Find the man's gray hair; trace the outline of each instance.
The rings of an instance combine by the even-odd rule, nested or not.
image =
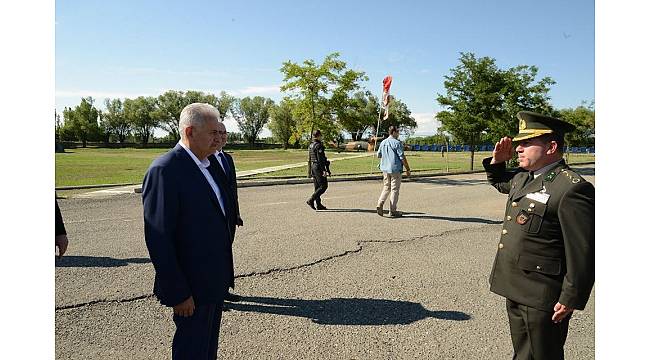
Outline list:
[[[203,126],[208,119],[216,118],[218,122],[221,121],[220,114],[218,110],[213,105],[205,103],[193,103],[184,107],[180,115],[179,124],[179,132],[182,139],[185,139],[185,129],[190,126],[197,127]]]

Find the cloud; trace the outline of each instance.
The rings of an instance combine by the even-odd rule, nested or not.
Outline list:
[[[437,133],[437,129],[441,126],[439,122],[435,117],[436,113],[414,113],[410,115],[412,115],[415,119],[418,125],[414,135],[419,136],[429,135],[433,135]]]

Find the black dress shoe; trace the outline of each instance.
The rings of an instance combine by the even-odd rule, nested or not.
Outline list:
[[[307,200],[307,202],[306,202],[308,206],[312,208],[314,210],[316,210],[316,207],[314,205],[314,201],[312,200]]]
[[[319,203],[316,207],[317,210],[327,210],[327,209],[324,205],[320,204]]]
[[[241,301],[241,296],[228,292],[225,296],[224,300],[231,302],[237,302]]]

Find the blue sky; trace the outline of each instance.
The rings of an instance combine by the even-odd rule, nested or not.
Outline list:
[[[218,92],[224,90],[238,97],[261,95],[281,100],[282,75],[279,70],[285,60],[297,62],[310,58],[320,62],[327,54],[337,51],[350,68],[365,71],[369,78],[364,86],[379,96],[383,77],[389,74],[393,76],[392,94],[406,103],[420,125],[415,134],[432,134],[438,126],[433,117],[440,109],[435,99],[438,93],[444,93],[443,76],[458,64],[459,52],[473,52],[478,56],[494,57],[501,68],[525,64],[539,67],[539,78],[550,75],[557,83],[550,91],[553,105],[560,108],[577,106],[584,100],[594,100],[594,1],[465,1],[228,1],[83,1],[57,0],[55,31],[56,37],[55,74],[57,110],[78,104],[82,96],[94,96],[102,108],[104,97],[156,96],[168,89]],[[237,130],[233,121],[226,121],[229,131]]]

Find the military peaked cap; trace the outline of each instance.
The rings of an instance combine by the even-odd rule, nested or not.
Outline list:
[[[519,132],[512,140],[516,142],[552,133],[564,134],[575,130],[575,126],[569,123],[559,119],[528,111],[520,111],[517,115],[519,122]]]

